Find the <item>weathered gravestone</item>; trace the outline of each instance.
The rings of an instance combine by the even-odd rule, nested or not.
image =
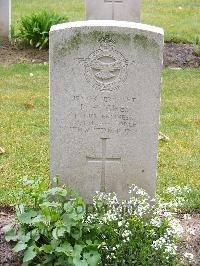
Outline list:
[[[0,39],[8,38],[9,36],[10,27],[11,19],[11,0],[0,0]]]
[[[140,20],[140,0],[86,0],[86,18],[89,20],[113,20],[126,21],[130,21],[139,22]]]
[[[145,189],[153,195],[155,191],[157,150],[159,121],[160,89],[163,40],[163,30],[155,27],[130,22],[106,21],[82,21],[53,26],[50,33],[50,110],[51,164],[51,176],[60,175],[61,182],[79,191],[88,202],[96,191],[116,192],[123,199],[127,198],[128,187],[133,183]]]

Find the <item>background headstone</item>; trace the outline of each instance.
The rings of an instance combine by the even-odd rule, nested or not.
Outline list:
[[[140,22],[140,0],[86,0],[86,19],[89,20],[112,20],[127,21]]]
[[[9,36],[10,27],[11,21],[11,0],[0,0],[0,38],[8,38]]]
[[[163,41],[163,29],[131,22],[105,21],[82,21],[53,26],[50,32],[50,132],[51,176],[59,175],[62,182],[80,192],[88,202],[95,192],[99,190],[109,192],[114,191],[123,199],[127,198],[128,187],[133,183],[147,190],[151,195],[155,194],[157,150],[159,121],[161,72]]]

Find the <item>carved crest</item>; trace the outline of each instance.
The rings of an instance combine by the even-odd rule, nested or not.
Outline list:
[[[127,61],[122,54],[115,49],[115,45],[113,41],[109,39],[105,39],[100,41],[100,45],[99,49],[91,53],[88,58],[84,59],[85,72],[85,76],[88,82],[94,87],[101,91],[105,90],[112,91],[120,87],[121,84],[126,80],[127,74]]]

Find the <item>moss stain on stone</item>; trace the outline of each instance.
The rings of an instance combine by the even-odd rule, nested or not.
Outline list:
[[[74,50],[76,50],[79,48],[80,44],[86,42],[90,41],[95,42],[99,42],[103,40],[109,40],[114,42],[120,42],[126,44],[130,43],[131,39],[129,35],[127,33],[126,35],[122,33],[104,32],[100,30],[96,31],[95,31],[87,33],[81,32],[79,31],[75,32],[74,36],[71,39],[63,41],[59,46],[58,44],[58,49],[57,49],[59,57],[63,57],[65,54],[69,54],[70,53]]]
[[[72,51],[76,49],[78,49],[79,45],[81,44],[82,38],[81,34],[80,32],[76,32],[72,38],[68,40],[64,40],[59,46],[58,44],[58,50],[57,48],[58,54],[61,58],[62,57],[66,54],[71,52]]]
[[[143,49],[147,49],[146,48],[151,46],[153,48],[158,47],[158,45],[155,40],[150,39],[147,37],[143,35],[136,34],[134,37],[133,42],[134,40],[135,45],[142,47]]]
[[[95,31],[86,33],[79,31],[81,30],[76,30],[76,31],[72,37],[68,40],[63,40],[63,42],[62,43],[58,45],[58,54],[57,54],[59,58],[55,59],[58,60],[62,58],[67,54],[69,54],[73,51],[78,49],[81,43],[87,45],[88,41],[90,43],[94,42],[95,44],[100,42],[104,40],[111,41],[114,43],[120,43],[124,45],[128,45],[132,43],[132,45],[138,46],[144,49],[150,48],[154,51],[158,49],[158,44],[154,41],[143,35],[137,34],[133,37],[129,34],[127,34],[116,32],[107,31],[105,32],[100,29]]]

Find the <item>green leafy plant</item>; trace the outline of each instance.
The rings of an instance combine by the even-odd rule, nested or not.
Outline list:
[[[193,45],[194,47],[194,51],[197,56],[200,56],[200,35],[197,35],[195,38]]]
[[[97,265],[100,259],[100,255],[97,248],[98,244],[96,237],[97,226],[95,224],[91,225],[86,224],[82,221],[84,214],[86,211],[86,206],[81,197],[70,198],[71,194],[66,188],[56,187],[46,190],[40,190],[43,186],[44,182],[42,178],[34,180],[26,178],[22,178],[23,190],[20,195],[21,199],[25,200],[26,204],[20,204],[16,206],[16,222],[5,227],[6,236],[6,240],[17,242],[13,249],[14,252],[24,251],[23,265],[73,265],[77,266],[86,265]],[[27,194],[33,205],[27,204]]]
[[[119,201],[115,193],[109,193],[97,192],[93,199],[93,203],[87,206],[81,197],[75,196],[64,187],[55,187],[45,190],[43,178],[31,180],[26,177],[22,180],[23,184],[23,190],[20,195],[22,203],[16,206],[16,221],[4,228],[7,241],[12,241],[16,244],[13,249],[16,252],[23,252],[23,265],[51,265],[90,266],[104,265],[111,266],[126,266],[139,265],[144,266],[177,265],[179,258],[177,244],[183,233],[183,229],[178,220],[174,218],[173,213],[183,202],[179,188],[170,188],[169,195],[174,191],[173,196],[178,191],[178,198],[169,196],[170,200],[166,203],[161,198],[155,199],[151,198],[145,191],[135,186],[130,187],[128,200]],[[186,253],[186,258],[191,260],[192,254]],[[186,193],[187,189],[183,191]]]
[[[44,10],[39,13],[35,13],[30,16],[25,16],[21,18],[19,30],[19,37],[24,41],[29,43],[30,45],[40,49],[45,48],[47,48],[49,44],[49,33],[51,26],[57,24],[65,22],[69,21],[67,20],[69,19],[65,16],[61,16],[51,11],[46,11]]]

